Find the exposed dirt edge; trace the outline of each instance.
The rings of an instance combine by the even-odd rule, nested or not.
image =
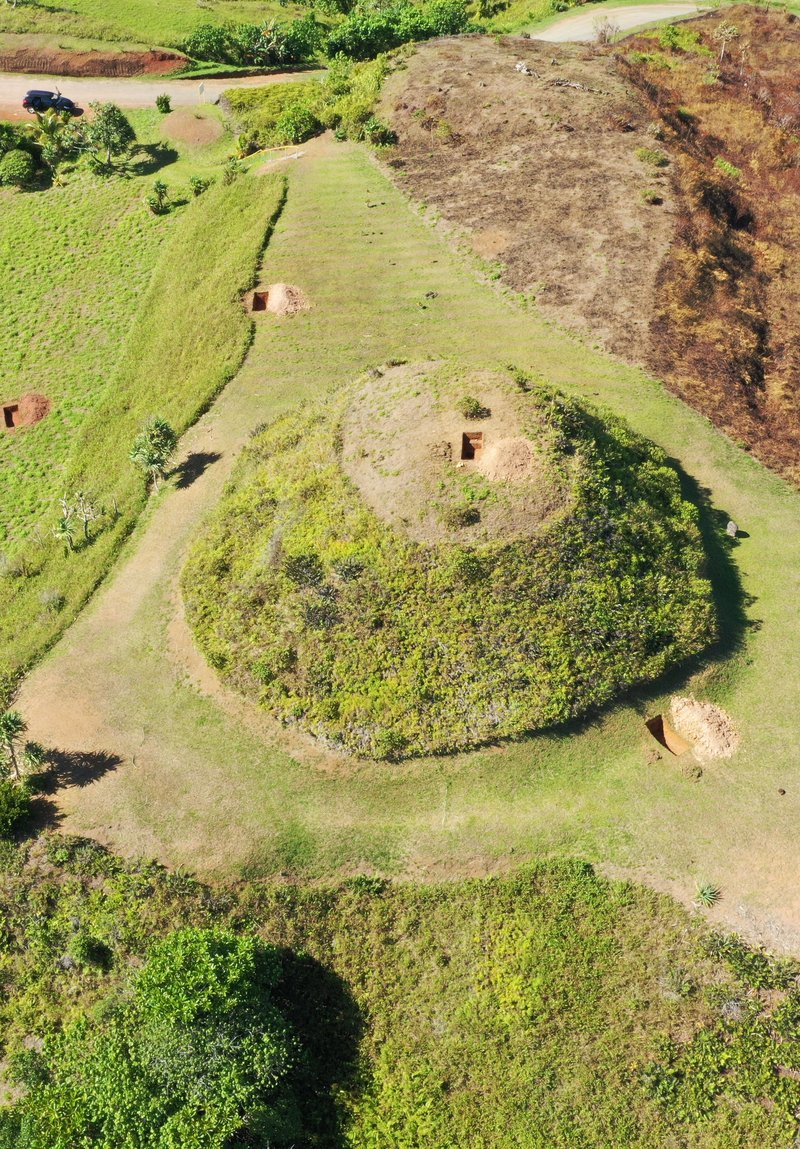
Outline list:
[[[0,54],[0,71],[15,73],[81,77],[127,77],[170,73],[187,64],[189,59],[180,53],[165,50],[133,51],[99,51],[74,52],[45,49],[20,48],[14,51]]]

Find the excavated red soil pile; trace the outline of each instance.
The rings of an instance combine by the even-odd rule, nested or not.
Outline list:
[[[49,413],[51,405],[49,400],[45,396],[35,393],[28,393],[18,400],[15,400],[2,404],[2,429],[7,430],[14,430],[20,427],[33,425],[41,420]]]

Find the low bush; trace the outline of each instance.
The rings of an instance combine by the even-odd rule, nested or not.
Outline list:
[[[36,163],[29,152],[19,149],[13,149],[5,153],[0,163],[0,183],[6,186],[23,189],[32,185],[36,172]]]
[[[29,790],[24,784],[20,784],[4,777],[0,777],[0,838],[8,838],[22,825],[29,816],[31,807],[31,795]]]
[[[342,138],[365,140],[374,145],[390,144],[394,138],[390,129],[373,115],[383,80],[391,68],[391,62],[384,56],[358,65],[342,56],[334,59],[324,80],[271,85],[263,88],[230,89],[223,94],[241,130],[240,151],[244,154],[262,148],[303,142],[327,128],[332,129]]]
[[[636,148],[635,154],[637,159],[644,163],[656,168],[663,168],[669,165],[669,159],[663,152],[656,148],[644,147]]]

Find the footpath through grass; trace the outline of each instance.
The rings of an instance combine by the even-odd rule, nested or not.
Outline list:
[[[170,596],[189,542],[219,495],[224,458],[185,491],[170,492],[138,535],[120,572],[27,683],[20,698],[36,738],[77,750],[120,754],[125,763],[90,786],[65,792],[61,800],[69,828],[114,842],[120,849],[207,871],[288,872],[309,877],[362,869],[392,874],[481,872],[559,849],[635,869],[692,899],[695,881],[713,881],[726,895],[717,912],[747,930],[762,924],[780,946],[800,940],[794,895],[800,878],[794,845],[800,798],[796,751],[800,708],[800,634],[786,621],[794,617],[800,556],[800,497],[645,375],[596,353],[480,284],[410,207],[363,150],[323,142],[290,166],[290,195],[267,251],[264,279],[300,284],[313,308],[284,322],[260,322],[247,363],[192,435],[187,451],[222,442],[241,443],[255,424],[348,382],[368,366],[395,357],[418,361],[451,355],[483,368],[511,361],[612,409],[661,445],[685,472],[685,494],[699,502],[729,659],[690,678],[677,674],[659,689],[693,690],[730,710],[743,746],[731,764],[708,765],[698,783],[683,776],[677,759],[657,758],[643,719],[668,704],[664,695],[635,696],[593,723],[452,759],[348,768],[321,759],[286,732],[252,725],[187,682],[169,655]],[[723,534],[730,515],[750,536],[732,547]]]
[[[6,1070],[36,1085],[31,1037],[44,1040],[83,1014],[98,1025],[154,941],[180,925],[226,926],[282,947],[279,1001],[305,1054],[298,1071],[303,1144],[321,1149],[674,1149],[779,1149],[793,1138],[799,1085],[789,1072],[800,1060],[796,1021],[797,995],[784,987],[793,971],[734,945],[710,955],[706,932],[670,900],[626,884],[604,882],[579,862],[548,864],[506,879],[415,886],[356,881],[337,888],[250,885],[209,889],[148,864],[125,865],[88,843],[53,836],[17,853],[5,847],[0,905],[6,927],[0,962],[4,992],[0,1015]],[[28,1146],[56,1149],[33,1133]]]

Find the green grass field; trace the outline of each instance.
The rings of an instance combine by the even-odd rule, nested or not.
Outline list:
[[[144,486],[126,458],[134,435],[143,420],[159,413],[184,430],[236,370],[250,340],[250,324],[238,302],[238,293],[250,285],[262,242],[283,194],[281,181],[241,181],[225,188],[213,163],[228,151],[225,136],[205,150],[188,148],[183,156],[168,140],[159,141],[158,112],[137,115],[140,138],[153,141],[135,161],[133,178],[101,180],[76,171],[64,186],[25,195],[5,193],[3,252],[8,280],[14,284],[0,327],[7,399],[15,399],[30,391],[41,392],[54,404],[51,413],[40,423],[0,437],[0,458],[9,482],[0,517],[7,572],[0,582],[0,672],[10,676],[48,645],[79,609],[108,566],[144,500]],[[91,542],[67,554],[51,533],[60,516],[58,498],[83,489],[103,513],[91,529]],[[153,181],[152,164],[184,205],[165,217],[153,217],[143,201]],[[214,174],[217,184],[195,201],[186,187],[190,173]],[[47,609],[42,601],[55,593],[64,601],[60,610]]]
[[[34,4],[4,5],[0,15],[0,32],[15,33],[52,33],[75,36],[98,41],[122,41],[151,46],[179,46],[199,24],[210,23],[247,22],[258,23],[271,17],[284,19],[300,11],[300,6],[290,3],[284,7],[279,0],[212,0],[199,4],[194,0],[69,0],[68,5],[62,7]]]
[[[314,889],[257,885],[209,889],[141,863],[126,868],[87,843],[51,837],[41,840],[29,859],[6,849],[0,906],[6,925],[0,963],[4,987],[0,1016],[6,1058],[83,1014],[98,1019],[155,940],[178,925],[228,925],[284,948],[280,1000],[306,1053],[302,1113],[304,1144],[324,1149],[660,1149],[774,1149],[791,1143],[799,1083],[771,1068],[797,1066],[796,995],[775,989],[793,972],[736,949],[730,962],[708,955],[705,930],[668,899],[628,884],[603,882],[578,862],[548,865],[505,879],[418,886],[359,883]],[[768,1023],[780,1027],[781,1039],[767,1037]],[[71,969],[61,966],[64,955],[79,955]]]
[[[691,900],[695,881],[715,881],[726,894],[719,913],[750,928],[753,920],[774,923],[794,903],[793,845],[798,805],[796,750],[800,686],[797,632],[786,623],[796,609],[793,571],[800,562],[800,498],[643,373],[599,354],[474,278],[472,263],[456,256],[388,181],[366,152],[348,145],[325,144],[291,166],[288,201],[267,252],[263,277],[301,285],[314,306],[283,324],[260,323],[246,365],[186,441],[186,452],[215,448],[224,457],[188,490],[168,493],[135,535],[117,576],[25,686],[20,700],[37,738],[76,749],[118,753],[127,763],[89,787],[64,792],[67,827],[114,843],[122,850],[212,872],[279,873],[311,877],[362,870],[408,876],[488,871],[551,852],[568,851],[631,870]],[[724,632],[726,660],[690,669],[583,725],[554,731],[513,745],[442,760],[354,768],[198,689],[183,640],[173,635],[174,586],[189,542],[219,496],[231,457],[257,423],[348,382],[368,366],[394,357],[420,360],[457,353],[470,364],[489,366],[512,361],[625,416],[637,431],[658,442],[685,472],[685,493],[701,505]],[[654,759],[643,718],[662,710],[675,688],[710,698],[728,709],[742,735],[742,748],[731,764],[710,764],[696,784],[684,777],[675,758]],[[720,548],[718,531],[732,515],[750,536],[734,547]],[[778,944],[789,945],[794,935],[789,926],[774,931]]]

